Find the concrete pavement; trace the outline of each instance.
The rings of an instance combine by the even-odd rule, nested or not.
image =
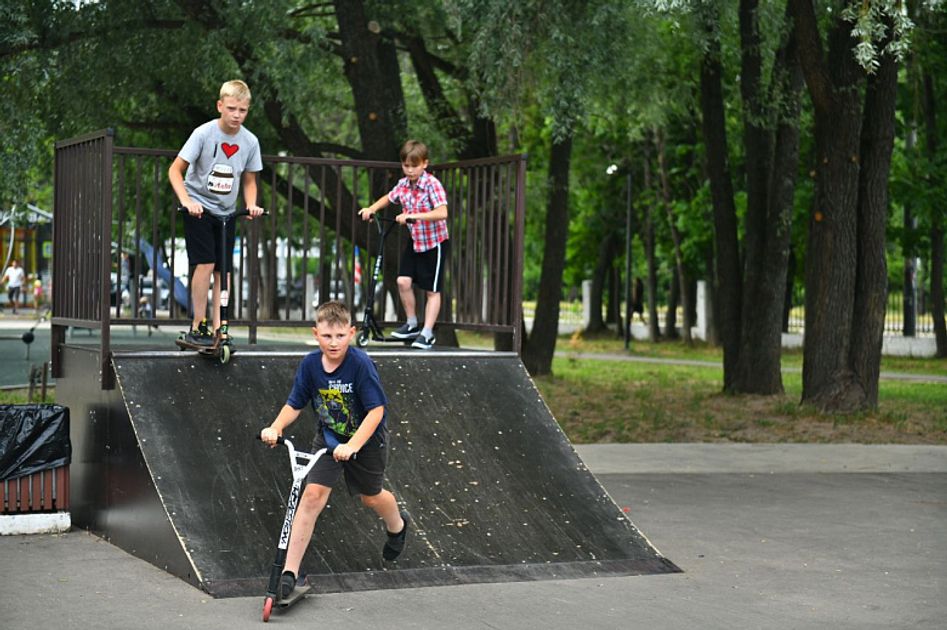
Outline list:
[[[828,445],[582,445],[576,450],[645,535],[685,573],[672,575],[472,585],[333,594],[312,597],[269,622],[285,627],[346,626],[405,628],[728,628],[942,628],[947,609],[947,447]],[[93,536],[76,530],[64,535],[0,537],[0,619],[4,628],[139,628],[147,630],[259,627],[262,597],[215,600],[187,584]]]

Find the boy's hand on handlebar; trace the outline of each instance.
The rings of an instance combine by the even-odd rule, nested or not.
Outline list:
[[[281,434],[271,427],[267,427],[262,429],[260,435],[260,439],[266,444],[271,447],[275,447],[277,443],[278,436],[279,438]]]
[[[395,218],[396,222],[402,225],[406,225],[408,223],[410,215],[407,213],[399,213]]]
[[[200,217],[203,213],[203,207],[199,202],[191,201],[185,204],[182,204],[183,206],[191,216]]]
[[[359,214],[364,221],[370,221],[375,212],[369,208],[362,208],[359,210]]]
[[[340,444],[335,447],[332,454],[334,459],[337,461],[347,461],[354,456],[357,451],[348,444]]]
[[[248,215],[248,219],[252,220],[252,219],[261,215],[264,213],[264,209],[256,205],[251,205],[247,207]]]

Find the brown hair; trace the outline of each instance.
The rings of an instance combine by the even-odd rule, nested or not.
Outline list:
[[[321,304],[317,309],[315,316],[316,324],[324,322],[330,325],[347,327],[351,325],[351,318],[349,310],[345,305],[338,301],[331,301]]]
[[[400,151],[400,158],[402,163],[406,163],[414,165],[428,160],[428,150],[425,144],[419,141],[413,140],[409,140],[405,142]]]

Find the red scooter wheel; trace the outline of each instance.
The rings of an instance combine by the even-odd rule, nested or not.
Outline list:
[[[274,598],[267,596],[264,603],[262,615],[262,622],[268,622],[271,614],[274,602]]]

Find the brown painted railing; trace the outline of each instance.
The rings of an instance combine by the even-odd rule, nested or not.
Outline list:
[[[53,374],[59,375],[59,349],[68,326],[100,330],[104,387],[109,387],[110,327],[155,324],[186,326],[189,322],[186,305],[175,301],[175,283],[188,279],[173,271],[182,267],[183,227],[166,174],[175,151],[114,146],[112,133],[107,130],[56,144],[53,304]],[[260,202],[270,213],[259,220],[238,222],[231,302],[231,323],[249,328],[250,342],[255,344],[259,327],[311,327],[312,304],[327,296],[345,301],[360,320],[378,244],[376,227],[359,219],[357,211],[387,192],[402,174],[398,163],[264,155],[264,169],[259,178]],[[451,260],[439,323],[443,330],[462,329],[511,334],[515,351],[521,348],[521,307],[526,158],[522,154],[432,166],[431,171],[443,182],[448,196]],[[385,291],[399,307],[394,282],[405,232],[398,230],[385,242]],[[376,316],[386,324],[385,299],[378,295]],[[361,284],[356,283],[356,269],[361,268]]]
[[[2,488],[2,514],[34,513],[69,510],[69,465],[64,465],[13,479],[0,480],[0,488]]]

